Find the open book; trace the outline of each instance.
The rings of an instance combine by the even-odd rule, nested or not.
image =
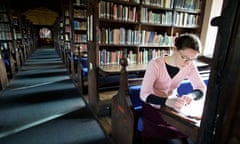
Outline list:
[[[185,116],[193,118],[200,120],[203,112],[204,103],[205,99],[203,98],[199,100],[194,100],[189,104],[184,106],[180,109],[177,109],[175,106],[175,102],[177,98],[178,97],[169,97],[166,102],[166,106],[173,108],[173,109],[182,114]]]

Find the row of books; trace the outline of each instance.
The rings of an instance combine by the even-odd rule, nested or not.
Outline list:
[[[176,12],[174,15],[174,19],[173,21],[175,22],[173,22],[175,26],[185,26],[183,27],[192,26],[198,26],[198,17],[200,16],[193,14],[191,14],[183,12]]]
[[[74,28],[74,30],[86,30],[87,28],[87,22],[86,21],[82,21],[74,20],[73,26]]]
[[[11,32],[1,32],[0,30],[0,40],[12,40],[12,36]]]
[[[74,53],[76,55],[80,55],[82,51],[83,52],[87,52],[87,44],[74,44],[73,54]]]
[[[87,10],[83,9],[73,9],[73,17],[76,18],[86,18],[87,16]]]
[[[137,30],[126,29],[122,27],[123,28],[117,29],[119,28],[114,29],[110,28],[104,28],[98,29],[97,34],[98,42],[104,44],[128,44],[130,45],[139,44],[140,40],[140,32]]]
[[[112,2],[100,1],[99,4],[99,18],[111,19],[125,21],[137,22],[138,18],[138,15],[136,9],[137,9],[136,6],[126,6],[121,4],[117,4]]]
[[[87,42],[87,35],[85,34],[74,34],[74,42],[76,43]]]
[[[98,42],[102,44],[115,44],[120,45],[118,44],[140,45],[144,46],[148,45],[155,46],[165,46],[170,47],[172,46],[175,39],[175,36],[171,36],[166,33],[166,32],[163,34],[158,33],[154,31],[147,31],[143,30],[141,31],[128,29],[122,28],[110,29],[112,28],[103,28],[99,29],[97,34]]]
[[[199,10],[201,5],[201,0],[143,0],[143,4],[162,8],[172,9],[173,7],[177,9],[190,10],[194,10],[192,11]]]
[[[87,0],[75,0],[74,3],[74,5],[80,6],[81,5],[87,5]]]
[[[160,24],[171,25],[172,23],[172,11],[168,11],[154,12],[150,9],[146,8],[141,8],[141,22],[144,23],[156,24]]]
[[[17,34],[15,31],[13,36],[15,40],[18,39],[22,39],[22,33],[17,32]]]
[[[173,7],[174,0],[143,0],[143,4],[147,5],[156,6],[154,7],[167,8],[172,9]]]
[[[201,0],[175,0],[175,8],[187,10],[194,10],[192,11],[200,10],[201,4]]]
[[[121,1],[124,2],[137,3],[139,4],[140,2],[140,0],[119,0],[121,3]]]
[[[0,32],[6,32],[10,31],[10,25],[6,23],[0,23]]]
[[[170,55],[170,50],[158,49],[143,49],[138,52],[135,52],[132,50],[127,51],[127,54],[128,64],[146,64],[152,59],[161,56]],[[99,61],[99,65],[112,64],[120,64],[120,59],[124,56],[125,50],[121,50],[109,51],[106,49],[101,49],[99,52],[99,57],[98,55]]]
[[[187,12],[174,12],[174,18],[173,15],[173,11],[168,10],[164,11],[159,11],[155,12],[148,8],[143,7],[141,8],[140,17],[141,23],[158,24],[166,25],[170,25],[171,26],[173,22],[171,21],[174,21],[174,25],[183,26],[197,25],[198,15],[196,14],[191,14]],[[112,2],[99,1],[99,18],[114,19],[112,20],[128,21],[137,22],[139,16],[137,12],[136,11],[136,7],[132,8],[128,6],[124,6],[120,4],[115,4]]]

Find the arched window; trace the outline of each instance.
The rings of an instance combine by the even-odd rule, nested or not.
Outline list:
[[[50,29],[46,27],[43,27],[40,29],[39,30],[40,44],[43,45],[47,45],[52,44],[52,33]]]
[[[41,39],[51,39],[52,38],[51,34],[51,30],[45,27],[41,28],[39,31],[39,35]]]

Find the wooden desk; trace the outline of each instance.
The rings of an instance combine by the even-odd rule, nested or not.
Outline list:
[[[180,131],[191,138],[195,144],[198,140],[198,138],[200,126],[200,120],[192,119],[185,116],[177,112],[171,108],[166,106],[162,107],[161,107],[160,111],[161,111],[163,119],[175,127]]]
[[[131,78],[128,79],[129,85],[138,85],[142,83],[143,75],[144,71],[145,72],[147,65],[148,64],[131,64],[126,67],[127,71],[128,74],[132,73],[133,75],[133,73],[138,75],[141,77]],[[121,65],[115,64],[110,64],[108,65],[103,65],[99,66],[99,73],[104,76],[111,75],[119,75],[121,71],[122,67]]]
[[[122,68],[122,66],[117,64],[110,64],[106,65],[101,65],[99,66],[99,70],[104,73],[113,74],[119,74]],[[131,65],[127,65],[126,69],[128,73],[134,72],[138,72],[145,71],[145,70],[147,66],[147,64],[129,64]]]

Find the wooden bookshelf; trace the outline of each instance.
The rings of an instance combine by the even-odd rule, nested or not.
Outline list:
[[[13,29],[11,21],[11,14],[9,8],[6,7],[8,6],[2,5],[0,7],[0,46],[1,56],[3,60],[4,58],[6,69],[6,70],[8,78],[12,78],[15,73],[15,64],[13,56],[15,49],[14,37],[13,33]]]
[[[73,56],[73,62],[72,67],[73,65],[73,71],[72,73],[73,79],[77,80],[78,85],[83,92],[85,90],[82,90],[86,87],[84,87],[87,80],[86,76],[84,77],[82,69],[83,69],[83,66],[81,62],[81,58],[87,58],[87,26],[87,19],[88,5],[88,1],[86,0],[72,0],[71,3],[72,22],[72,33],[71,48]]]
[[[26,53],[26,49],[24,45],[25,43],[23,33],[23,26],[22,21],[24,21],[23,17],[21,17],[20,13],[19,15],[19,11],[15,10],[16,11],[12,11],[12,18],[13,32],[14,38],[15,48],[13,52],[14,52],[13,54],[15,62],[16,71],[20,70],[20,68],[23,64],[26,58],[27,58]],[[29,54],[30,56],[31,51],[30,49],[28,56]],[[29,37],[31,37],[30,35]]]
[[[56,36],[54,40],[55,40],[54,44],[58,51],[63,61],[63,62],[68,70],[69,74],[71,74],[73,70],[73,67],[71,59],[72,59],[72,32],[73,34],[72,27],[72,16],[71,5],[71,1],[66,0],[62,0],[60,5],[61,7],[61,11],[59,15],[58,19],[54,26],[54,32]]]
[[[54,49],[55,47],[60,57],[64,60],[64,53],[63,54],[64,50],[63,52],[64,44],[64,38],[63,23],[63,17],[60,13],[60,15],[54,24],[53,28],[54,38],[53,40],[54,44]],[[62,61],[64,62],[66,61]]]
[[[89,27],[94,29],[92,31],[92,36],[89,36],[88,46],[89,50],[88,52],[89,60],[89,77],[92,81],[88,83],[89,99],[90,103],[99,114],[101,110],[101,102],[99,96],[99,83],[103,83],[97,79],[102,76],[101,72],[109,70],[103,70],[110,65],[117,65],[114,67],[119,67],[120,59],[124,57],[128,59],[129,65],[138,65],[147,64],[152,58],[164,55],[171,55],[171,50],[174,45],[175,38],[183,33],[194,33],[200,36],[205,0],[194,0],[190,1],[186,0],[164,0],[160,1],[142,0],[117,1],[115,0],[91,0],[90,3],[94,6],[90,10],[89,17],[92,17],[92,23],[89,23]],[[130,71],[134,73],[134,70]]]
[[[88,19],[87,15],[88,11],[88,1],[86,0],[64,0],[61,4],[62,10],[56,24],[54,26],[54,32],[57,36],[55,39],[55,47],[57,47],[57,49],[62,58],[65,65],[72,79],[75,83],[78,88],[79,86],[82,91],[83,91],[84,87],[85,84],[85,87],[87,82],[87,78],[83,78],[82,69],[81,59],[82,57],[87,58],[88,48],[87,49],[88,25]]]

